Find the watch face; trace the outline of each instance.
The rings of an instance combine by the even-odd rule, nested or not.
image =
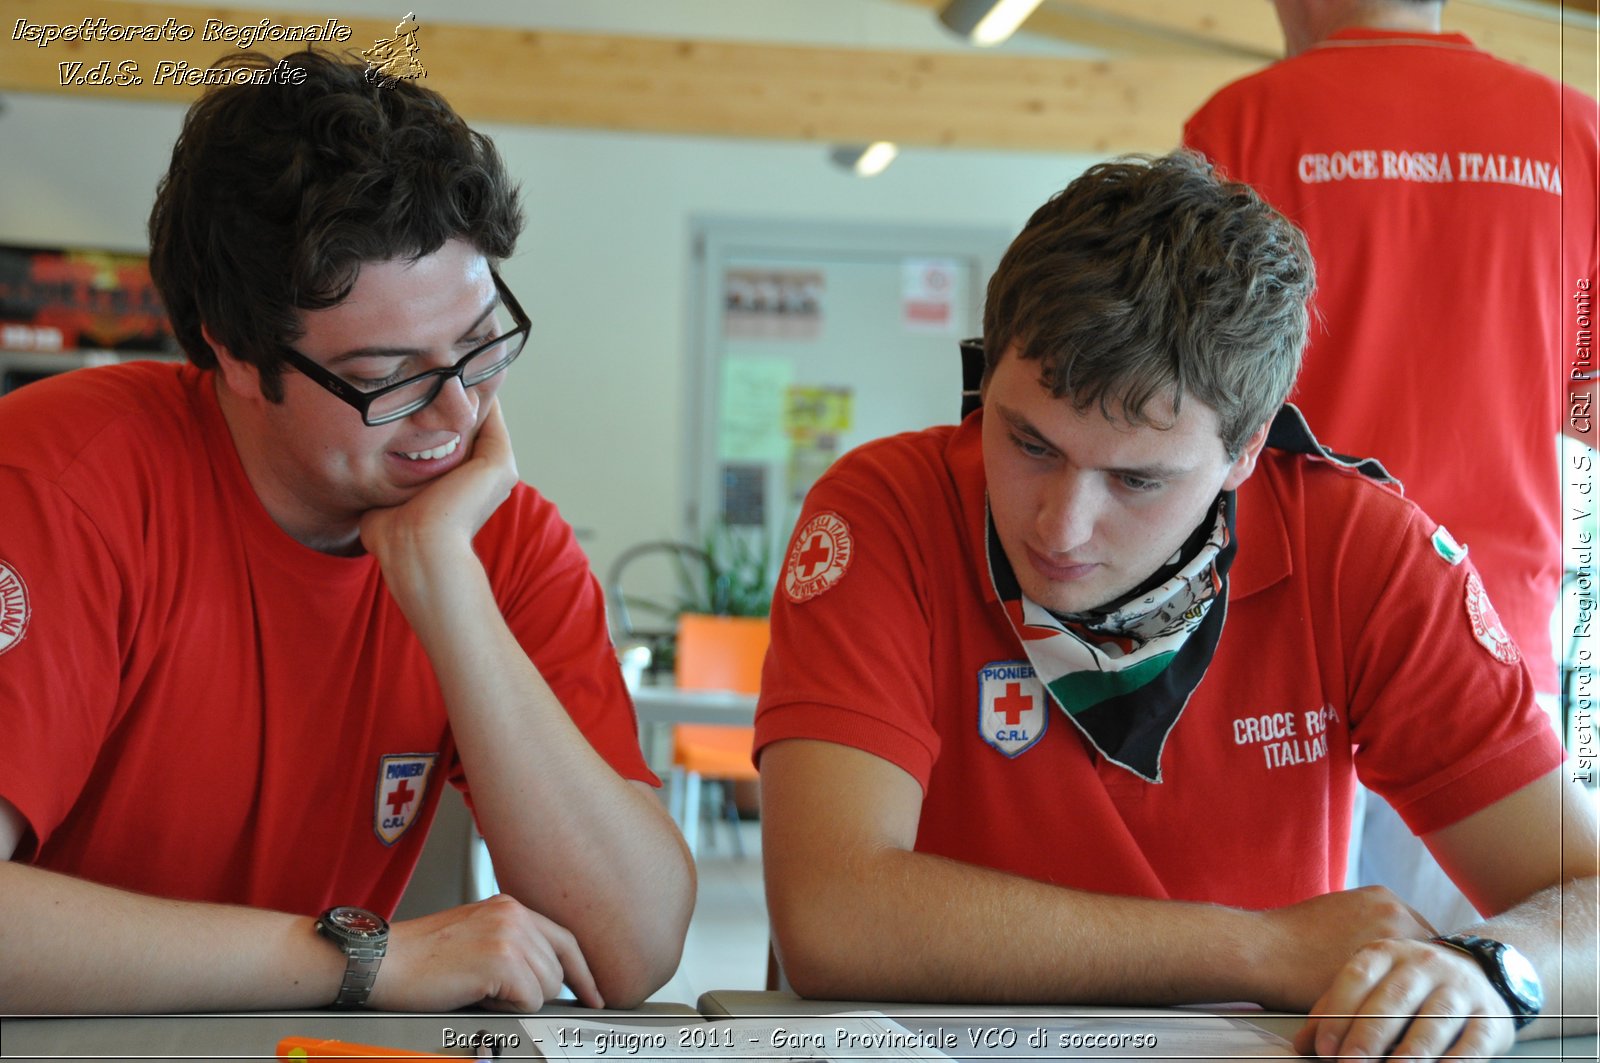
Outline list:
[[[352,907],[339,907],[328,912],[328,919],[350,933],[366,936],[376,936],[387,932],[387,925],[382,919],[371,913]]]
[[[1532,964],[1523,954],[1514,948],[1506,946],[1501,953],[1502,966],[1506,976],[1508,986],[1518,997],[1527,1002],[1532,1010],[1537,1011],[1542,1008],[1543,1000],[1542,985]]]

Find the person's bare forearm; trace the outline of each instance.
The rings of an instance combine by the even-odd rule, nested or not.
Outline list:
[[[1248,955],[1241,947],[1255,916],[1223,907],[1081,893],[930,855],[900,850],[881,850],[834,864],[840,873],[829,885],[769,882],[768,892],[786,974],[798,992],[810,997],[1027,1003],[1168,1003],[1249,999]]]
[[[17,1014],[83,1012],[172,1012],[325,1007],[336,996],[344,968],[343,956],[314,932],[312,919],[258,909],[167,900],[131,893],[7,861],[0,864],[0,1012]]]
[[[1539,973],[1545,994],[1544,1015],[1568,1017],[1564,1024],[1559,1018],[1542,1018],[1529,1025],[1520,1035],[1526,1039],[1594,1031],[1596,1027],[1597,957],[1600,953],[1600,939],[1597,935],[1597,893],[1600,881],[1590,876],[1543,890],[1522,904],[1466,931],[1513,945],[1529,959]]]
[[[431,553],[397,596],[422,641],[441,683],[458,749],[472,787],[473,803],[502,887],[525,904],[575,933],[609,1007],[631,1007],[665,982],[676,968],[695,893],[692,865],[678,833],[658,801],[642,787],[618,776],[577,729],[504,623],[476,556],[448,556]]]
[[[1329,894],[1263,913],[1190,902],[1118,896],[1072,889],[914,851],[922,807],[922,789],[911,775],[872,754],[826,742],[797,740],[776,742],[762,750],[764,855],[769,910],[786,973],[797,990],[809,996],[878,999],[1150,1005],[1243,1000],[1282,1010],[1307,1010],[1355,951],[1373,940],[1398,937],[1424,941],[1431,931],[1387,890],[1371,889]]]

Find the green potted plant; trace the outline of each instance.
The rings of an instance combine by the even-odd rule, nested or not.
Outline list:
[[[754,694],[759,688],[760,671],[769,639],[768,617],[773,586],[770,543],[763,528],[732,528],[718,524],[704,535],[700,549],[705,563],[693,567],[681,551],[674,555],[682,588],[677,621],[675,673],[678,686],[699,689],[725,689]]]
[[[651,677],[674,674],[681,616],[750,619],[762,623],[720,625],[730,630],[752,626],[763,632],[772,592],[771,545],[764,528],[731,528],[719,524],[703,535],[700,545],[674,540],[656,540],[636,544],[623,552],[612,565],[605,580],[609,619],[618,647],[647,647]],[[703,629],[718,625],[699,625],[691,621],[693,643]]]

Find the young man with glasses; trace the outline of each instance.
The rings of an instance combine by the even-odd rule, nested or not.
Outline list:
[[[530,321],[494,266],[510,255],[522,221],[514,190],[490,141],[469,129],[438,95],[407,82],[374,86],[359,66],[308,52],[283,60],[305,76],[213,90],[191,109],[151,217],[152,270],[191,365],[137,364],[69,373],[19,391],[0,404],[8,441],[0,466],[0,631],[0,924],[0,1011],[172,1011],[353,1005],[438,1012],[476,1003],[531,1011],[566,985],[588,1005],[632,1006],[675,970],[693,898],[693,870],[679,836],[655,798],[589,566],[552,505],[519,480],[495,393],[528,340]],[[466,788],[505,895],[388,926],[444,784]]]

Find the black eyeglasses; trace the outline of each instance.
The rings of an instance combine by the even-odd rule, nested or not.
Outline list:
[[[512,330],[472,350],[452,366],[430,370],[390,385],[366,391],[290,347],[281,349],[286,362],[343,401],[360,412],[366,425],[377,426],[407,417],[431,404],[451,378],[459,377],[464,388],[478,385],[507,368],[521,353],[531,329],[531,320],[496,272],[490,273],[500,299],[512,316],[515,326]]]

